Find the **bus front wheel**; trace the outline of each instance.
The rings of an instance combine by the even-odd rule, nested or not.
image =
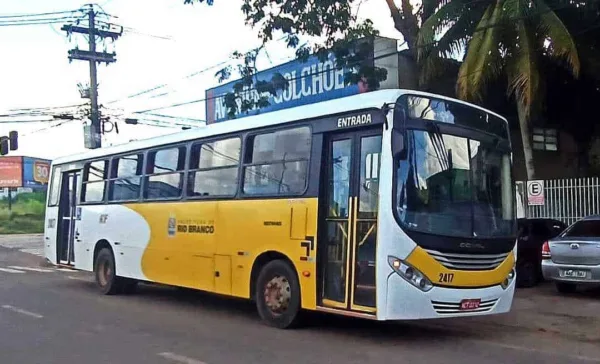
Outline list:
[[[114,258],[111,250],[104,248],[98,253],[94,266],[95,278],[97,286],[104,295],[112,295],[120,293],[123,283],[121,278],[116,275],[115,264]]]
[[[297,324],[300,315],[300,287],[297,275],[293,268],[286,262],[282,260],[275,260],[266,264],[260,271],[256,284],[255,299],[259,315],[265,322],[271,326],[282,329],[291,328]]]

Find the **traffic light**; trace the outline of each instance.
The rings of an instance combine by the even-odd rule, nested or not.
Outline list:
[[[10,151],[14,151],[18,149],[18,132],[16,131],[10,131],[9,136]]]
[[[0,139],[0,155],[7,155],[9,151],[9,138],[5,136],[1,136]]]

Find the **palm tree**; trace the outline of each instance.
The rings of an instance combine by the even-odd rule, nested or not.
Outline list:
[[[456,86],[458,97],[474,101],[481,100],[489,82],[499,77],[507,77],[509,94],[515,97],[528,179],[535,179],[535,174],[529,129],[530,121],[543,102],[544,78],[540,71],[540,57],[548,57],[563,60],[572,73],[577,77],[580,71],[580,62],[577,48],[572,36],[555,12],[556,8],[551,8],[546,0],[447,0],[422,25],[418,40],[419,52],[419,59],[423,66],[421,81],[426,83],[443,71],[439,61],[466,52],[461,65]]]

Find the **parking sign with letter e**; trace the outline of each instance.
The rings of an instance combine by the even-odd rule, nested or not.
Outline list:
[[[544,180],[534,180],[527,182],[527,191],[528,205],[544,205],[545,201],[544,184]]]

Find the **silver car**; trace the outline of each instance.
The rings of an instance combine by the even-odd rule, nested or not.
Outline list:
[[[600,216],[590,216],[577,221],[560,234],[542,245],[542,270],[544,279],[554,281],[559,292],[564,293],[570,293],[575,291],[578,285],[600,285]]]

